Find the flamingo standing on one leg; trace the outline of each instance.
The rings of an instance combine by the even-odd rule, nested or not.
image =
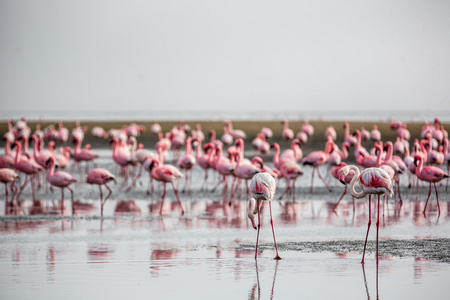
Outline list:
[[[417,154],[414,158],[415,158],[416,170],[416,174],[417,178],[424,181],[429,182],[429,191],[428,195],[423,212],[425,215],[427,204],[431,194],[431,184],[433,183],[435,188],[438,211],[440,215],[440,209],[439,204],[438,193],[436,185],[436,182],[440,182],[442,179],[450,177],[449,175],[439,168],[432,166],[427,166],[423,167],[423,158]]]
[[[55,159],[52,157],[50,157],[47,162],[50,170],[47,175],[47,179],[50,184],[57,187],[61,188],[61,201],[60,205],[61,209],[61,212],[63,212],[64,206],[64,188],[67,188],[71,193],[71,198],[72,214],[74,213],[73,190],[68,186],[77,181],[72,175],[66,172],[62,171],[55,171]]]
[[[360,172],[358,166],[352,165],[342,167],[338,174],[339,174],[339,180],[345,184],[345,178],[352,169],[355,173],[349,185],[351,195],[356,198],[359,199],[369,195],[369,221],[365,241],[362,259],[361,263],[364,263],[364,259],[368,235],[371,224],[371,194],[375,194],[378,195],[378,203],[377,210],[378,208],[376,227],[377,225],[376,244],[376,260],[378,265],[378,244],[379,222],[379,215],[380,195],[384,195],[388,194],[391,198],[394,192],[393,190],[392,181],[388,173],[380,168],[368,168]],[[356,180],[359,182],[362,189],[360,192],[356,192],[355,187]]]
[[[269,205],[270,215],[270,223],[272,227],[272,231],[273,235],[276,252],[276,255],[274,259],[279,260],[281,258],[278,253],[274,230],[273,223],[272,211],[271,206],[271,202],[274,196],[276,189],[276,184],[274,178],[266,172],[262,172],[264,173],[259,173],[253,176],[250,186],[252,195],[252,197],[249,201],[249,210],[248,217],[251,221],[252,225],[255,230],[257,229],[257,236],[255,252],[255,259],[257,259],[257,251],[259,239],[259,235],[261,224],[261,220],[260,216],[261,208],[263,201],[268,201]],[[255,214],[258,214],[258,224],[256,227],[255,220]]]
[[[176,197],[181,210],[181,215],[184,215],[184,210],[181,202],[178,196],[178,192],[174,185],[174,181],[185,176],[175,167],[171,165],[167,164],[160,164],[159,159],[153,158],[151,161],[149,168],[152,178],[158,181],[163,182],[164,186],[164,192],[163,190],[162,200],[160,208],[159,215],[162,215],[162,211],[165,197],[166,193],[166,183],[170,182]]]
[[[111,188],[106,184],[111,181],[116,181],[116,179],[108,170],[101,168],[96,168],[89,171],[86,176],[86,182],[89,184],[97,184],[99,187],[100,192],[101,212],[101,217],[103,217],[103,207],[105,203],[108,199],[112,193],[112,192]],[[103,195],[101,186],[103,185],[107,188],[109,192],[107,196],[103,200]]]

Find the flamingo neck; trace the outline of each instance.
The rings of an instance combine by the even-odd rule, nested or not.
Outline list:
[[[368,194],[363,190],[362,190],[359,192],[358,193],[355,189],[355,184],[358,179],[359,181],[360,176],[360,172],[358,168],[356,166],[352,165],[350,165],[349,168],[350,170],[354,170],[355,174],[352,179],[349,186],[351,195],[356,198],[359,199],[364,197]]]

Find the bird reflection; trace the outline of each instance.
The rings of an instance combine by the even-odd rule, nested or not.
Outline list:
[[[255,261],[256,279],[257,283],[253,285],[251,290],[249,294],[249,299],[253,300],[254,299],[261,299],[261,288],[260,284],[259,275],[258,261],[256,259]],[[270,299],[273,299],[274,295],[274,291],[279,261],[280,260],[276,260],[271,290],[270,297]]]
[[[370,300],[370,295],[368,286],[365,271],[365,265],[363,264],[361,264],[365,288],[367,296],[367,299]],[[379,299],[379,294],[378,277],[379,270],[378,268],[378,264],[376,264],[376,277],[375,281],[376,289],[376,299]]]

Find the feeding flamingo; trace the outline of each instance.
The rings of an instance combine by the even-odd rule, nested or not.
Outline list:
[[[325,151],[314,151],[310,153],[305,157],[302,159],[303,165],[310,165],[313,167],[311,184],[311,188],[310,190],[312,194],[313,192],[313,185],[314,173],[316,169],[319,177],[322,181],[328,190],[331,192],[331,188],[329,186],[320,174],[319,167],[327,162],[329,155],[334,148],[334,144],[332,141],[328,141],[325,146]]]
[[[376,260],[378,265],[378,246],[379,224],[379,215],[380,195],[389,195],[391,198],[393,194],[393,188],[391,179],[387,172],[379,168],[367,168],[361,172],[357,166],[353,165],[341,167],[339,174],[339,180],[345,184],[345,178],[352,169],[355,173],[349,185],[351,195],[356,198],[359,199],[369,195],[369,221],[365,241],[362,259],[361,263],[364,263],[365,252],[369,231],[371,224],[371,195],[374,194],[378,195],[378,203],[377,210],[378,208],[376,227],[377,227],[376,242]],[[355,184],[358,181],[362,189],[359,193],[355,189]]]
[[[251,187],[252,197],[249,201],[249,210],[248,217],[250,220],[254,229],[257,230],[257,236],[255,252],[255,259],[257,259],[257,251],[259,239],[259,235],[261,224],[261,219],[260,214],[263,201],[268,201],[269,205],[270,215],[270,224],[271,224],[274,241],[276,251],[276,255],[274,259],[279,260],[281,258],[278,253],[274,230],[272,213],[271,202],[274,196],[276,189],[276,185],[275,181],[273,177],[267,173],[259,173],[254,175],[251,181],[250,185]],[[256,225],[255,220],[255,215],[258,214],[258,225]]]

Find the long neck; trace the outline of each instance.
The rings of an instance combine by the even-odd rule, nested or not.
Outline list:
[[[55,164],[53,160],[51,160],[50,163],[50,169],[48,174],[47,177],[52,176],[53,176],[55,169]]]
[[[354,170],[355,172],[355,174],[352,179],[349,186],[351,195],[354,197],[359,199],[365,197],[366,195],[365,191],[363,190],[360,191],[362,192],[356,192],[355,188],[355,184],[357,180],[359,180],[360,175],[360,171],[359,170],[356,166],[352,165],[348,167],[351,169],[349,170]]]
[[[16,144],[16,152],[15,161],[15,165],[17,165],[17,164],[20,159],[21,145],[20,143],[16,143],[15,146]]]
[[[388,142],[386,145],[387,147],[386,160],[392,160],[393,151],[393,147],[392,143]]]
[[[378,146],[377,144],[376,148],[378,152],[377,154],[377,158],[376,165],[377,167],[381,165],[381,157],[383,152],[382,147],[383,146]]]
[[[280,149],[279,145],[275,143],[274,145],[275,151],[274,157],[273,158],[273,162],[275,165],[279,163],[279,157]]]

